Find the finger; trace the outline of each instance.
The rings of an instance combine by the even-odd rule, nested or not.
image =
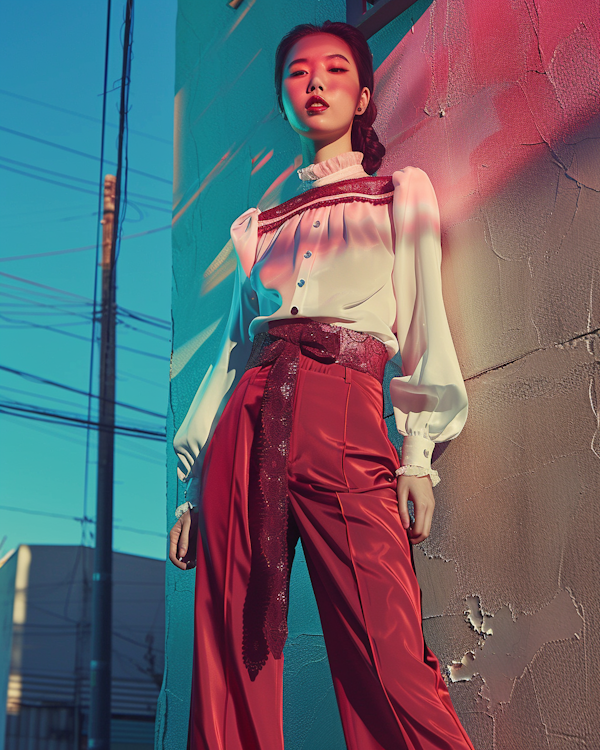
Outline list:
[[[181,519],[179,519],[170,531],[169,558],[173,563],[180,567],[177,563],[177,547],[181,531]]]
[[[433,515],[434,509],[434,505],[428,505],[425,516],[424,523],[424,528],[423,532],[426,538],[430,535]]]
[[[172,543],[170,546],[169,555],[169,560],[177,567],[181,569],[187,569],[186,563],[177,557],[176,545],[176,541],[174,547]]]
[[[181,533],[179,539],[179,545],[178,554],[179,558],[184,557],[188,549],[189,543],[189,532],[191,524],[189,511],[181,516],[182,526]]]
[[[180,569],[185,570],[195,566],[190,564],[182,559],[185,553],[181,555],[178,550],[178,545],[184,524],[183,517],[181,517],[172,528],[170,534],[169,559],[174,565]]]
[[[426,537],[424,533],[426,525],[426,517],[427,505],[422,495],[414,493],[413,495],[414,511],[414,517],[415,519],[409,532],[409,535],[413,543],[418,543],[424,540]]]
[[[429,536],[435,502],[431,492],[431,488],[425,488],[419,487],[419,493],[414,497],[415,515],[415,521],[409,533],[410,539],[413,544],[417,544],[423,541]]]
[[[169,556],[170,561],[178,568],[183,570],[187,570],[188,568],[188,564],[175,558],[173,558]]]
[[[409,529],[410,525],[410,516],[408,510],[408,490],[405,485],[405,483],[399,481],[397,487],[397,492],[399,513],[402,525],[404,529]]]
[[[422,511],[419,510],[417,502],[415,502],[415,520],[410,529],[409,530],[409,536],[410,540],[413,544],[417,544],[425,539],[425,536],[423,534],[424,525],[423,520]]]

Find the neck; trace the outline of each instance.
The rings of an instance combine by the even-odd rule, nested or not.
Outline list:
[[[325,161],[330,158],[352,151],[351,133],[351,129],[341,137],[334,141],[330,142],[320,142],[310,139],[301,137],[302,153],[303,161],[302,166],[319,163]]]

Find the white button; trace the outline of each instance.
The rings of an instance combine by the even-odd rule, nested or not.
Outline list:
[[[303,287],[305,283],[305,281],[304,279],[300,279],[297,283],[297,284],[299,287]]]
[[[320,221],[318,220],[314,222],[313,225],[314,228],[318,228],[320,225]]]
[[[312,252],[311,251],[307,251],[304,255],[304,258],[310,258],[312,256]]]

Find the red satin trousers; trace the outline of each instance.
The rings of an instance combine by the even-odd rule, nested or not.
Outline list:
[[[454,710],[435,655],[424,643],[421,624],[420,591],[412,564],[410,544],[399,517],[396,494],[397,455],[388,438],[382,414],[382,386],[374,377],[336,364],[323,364],[301,354],[294,404],[294,417],[288,469],[289,495],[288,536],[291,556],[300,536],[318,606],[339,710],[348,750],[473,750]],[[250,450],[269,366],[247,370],[232,395],[218,423],[205,458],[199,510],[192,692],[188,750],[282,750],[283,659],[270,658],[252,682],[242,660],[242,615],[250,569],[247,494]]]

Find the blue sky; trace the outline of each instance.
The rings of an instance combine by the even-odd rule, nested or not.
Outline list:
[[[25,3],[8,3],[3,13],[3,43],[0,49],[0,196],[0,366],[87,392],[90,360],[91,307],[94,291],[95,249],[64,253],[56,252],[95,245],[96,238],[106,13],[106,3],[46,2],[31,0]],[[135,8],[129,125],[129,204],[122,235],[149,233],[122,241],[117,267],[118,303],[123,310],[118,331],[117,400],[153,413],[117,408],[117,422],[156,431],[164,429],[168,398],[171,272],[170,230],[171,190],[176,0],[146,0]],[[96,514],[96,433],[92,431],[85,506],[86,429],[0,414],[0,557],[19,544],[92,544],[93,526],[73,519]],[[120,552],[165,558],[165,443],[118,436],[116,444],[114,548]],[[0,369],[0,404],[44,411],[57,411],[84,420],[88,413],[86,396]],[[119,89],[124,3],[113,0],[109,75],[105,159],[116,160]],[[57,146],[82,152],[84,156]]]

